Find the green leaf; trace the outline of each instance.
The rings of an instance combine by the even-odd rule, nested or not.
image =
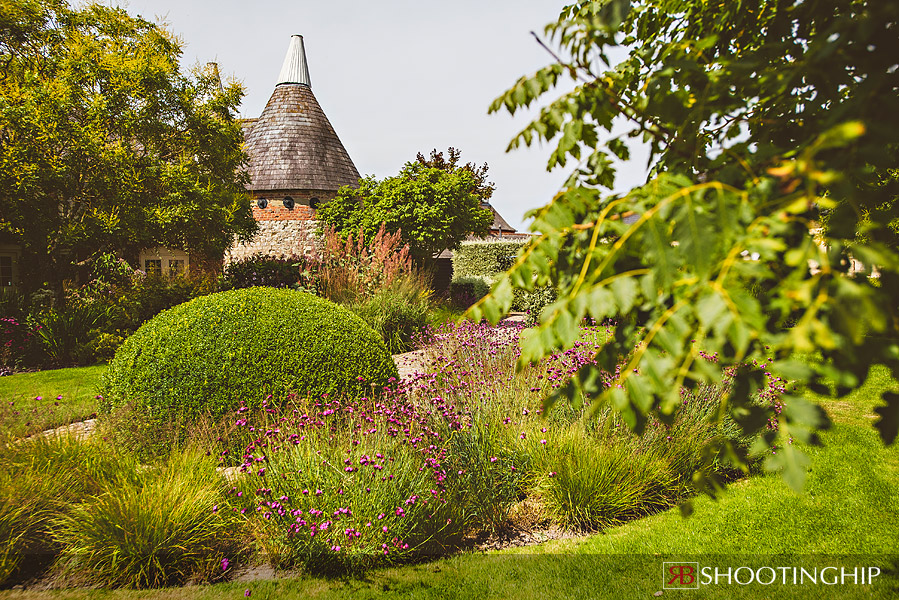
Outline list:
[[[621,313],[628,313],[634,305],[635,300],[637,299],[638,287],[633,277],[619,277],[610,284],[611,291],[614,296],[614,301],[617,306],[617,310]]]
[[[520,364],[536,363],[542,359],[546,352],[546,348],[543,343],[543,339],[538,328],[530,328],[522,331],[520,337],[521,355],[519,361]]]
[[[713,291],[700,298],[696,305],[696,312],[701,323],[709,330],[714,326],[718,319],[727,314],[727,305],[718,293]]]
[[[652,387],[650,382],[647,378],[640,375],[631,375],[626,382],[626,387],[632,403],[644,415],[648,414],[654,403],[654,396]]]
[[[589,292],[588,297],[588,309],[591,316],[597,321],[601,322],[605,319],[613,316],[618,313],[613,292],[605,286],[591,288]]]
[[[798,360],[779,360],[770,363],[768,366],[769,371],[785,379],[804,382],[810,379],[813,375],[813,369],[807,364]]]
[[[831,422],[823,408],[798,396],[788,395],[784,395],[780,398],[783,404],[783,415],[791,424],[798,425],[811,429],[818,430],[824,430],[830,428]],[[795,433],[795,428],[791,427],[790,431]]]
[[[815,150],[821,150],[836,147],[842,147],[854,141],[865,133],[866,129],[864,124],[860,121],[850,121],[836,126],[823,133],[816,141],[814,146]]]
[[[768,455],[764,462],[765,469],[770,472],[780,472],[785,482],[794,492],[799,493],[803,492],[807,475],[807,468],[810,462],[809,458],[791,443],[774,450],[772,454]]]

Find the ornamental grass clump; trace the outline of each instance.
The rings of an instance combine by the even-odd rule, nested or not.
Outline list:
[[[397,376],[396,367],[383,341],[359,317],[331,302],[299,291],[255,287],[202,296],[160,314],[145,324],[121,346],[104,377],[101,390],[105,410],[129,404],[149,418],[166,421],[176,415],[222,417],[243,402],[256,405],[268,395],[278,402],[292,392],[314,396],[329,394],[333,397],[359,397]]]
[[[541,467],[550,473],[540,478],[535,487],[535,492],[551,516],[562,525],[574,529],[593,530],[607,528],[670,506],[673,497],[675,478],[663,457],[653,453],[640,453],[621,443],[605,445],[598,440],[575,430],[567,433],[555,441],[553,451],[541,460]]]
[[[512,507],[526,497],[528,478],[531,468],[531,455],[518,446],[501,424],[482,419],[474,418],[467,426],[456,429],[448,428],[444,464],[445,468],[454,475],[454,488],[458,503],[465,508],[467,523],[480,530],[495,531],[507,522]]]
[[[135,464],[128,456],[120,456],[104,443],[69,435],[44,435],[4,444],[4,451],[0,456],[0,585],[29,578],[48,566],[63,548],[54,535],[54,523],[57,518],[70,512],[74,505],[93,494],[99,493],[112,481],[120,481],[133,471]]]
[[[192,579],[209,580],[221,573],[222,559],[236,557],[241,551],[241,528],[235,513],[226,508],[225,481],[215,470],[215,462],[197,452],[185,452],[174,456],[165,464],[143,470],[136,476],[111,482],[99,493],[81,502],[54,520],[54,536],[65,547],[58,564],[62,573],[77,581],[111,587],[141,588],[180,584]]]
[[[351,232],[345,239],[331,226],[325,225],[322,235],[323,246],[318,249],[316,279],[322,296],[340,304],[351,304],[363,302],[380,290],[388,288],[399,278],[416,272],[408,245],[402,243],[401,230],[389,234],[386,230],[386,224],[382,223],[377,233],[367,243],[361,227],[355,238]]]
[[[431,291],[426,277],[419,273],[407,273],[397,277],[387,286],[375,292],[367,299],[349,306],[350,310],[359,316],[375,331],[381,336],[391,354],[397,354],[407,352],[413,349],[415,339],[427,325],[431,303]]]

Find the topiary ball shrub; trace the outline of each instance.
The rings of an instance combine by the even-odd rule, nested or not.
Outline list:
[[[303,397],[357,397],[372,393],[372,386],[387,386],[390,377],[398,377],[396,367],[382,339],[357,316],[332,302],[300,291],[257,287],[206,295],[164,311],[140,327],[118,350],[101,382],[102,407],[107,410],[129,404],[154,419],[182,418],[207,414],[216,419],[243,403],[256,408],[271,394],[275,403],[293,392]]]

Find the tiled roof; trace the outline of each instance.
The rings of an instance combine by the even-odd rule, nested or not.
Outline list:
[[[491,210],[494,216],[494,220],[490,228],[491,231],[506,232],[514,232],[517,230],[509,225],[505,220],[492,205],[488,204],[488,206]]]
[[[284,190],[335,190],[344,185],[357,185],[360,175],[308,85],[284,83],[277,85],[261,116],[245,130],[246,150],[250,157],[249,173],[251,182],[246,189],[253,191]]]

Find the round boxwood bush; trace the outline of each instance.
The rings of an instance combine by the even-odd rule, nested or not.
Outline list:
[[[218,293],[200,297],[163,312],[147,322],[120,347],[103,378],[101,391],[106,409],[128,404],[146,411],[156,418],[204,414],[219,417],[243,403],[257,407],[270,394],[276,402],[292,392],[309,397],[357,397],[372,392],[372,385],[386,386],[390,377],[397,377],[397,369],[382,339],[355,314],[331,302],[306,293],[292,290],[256,287]]]

